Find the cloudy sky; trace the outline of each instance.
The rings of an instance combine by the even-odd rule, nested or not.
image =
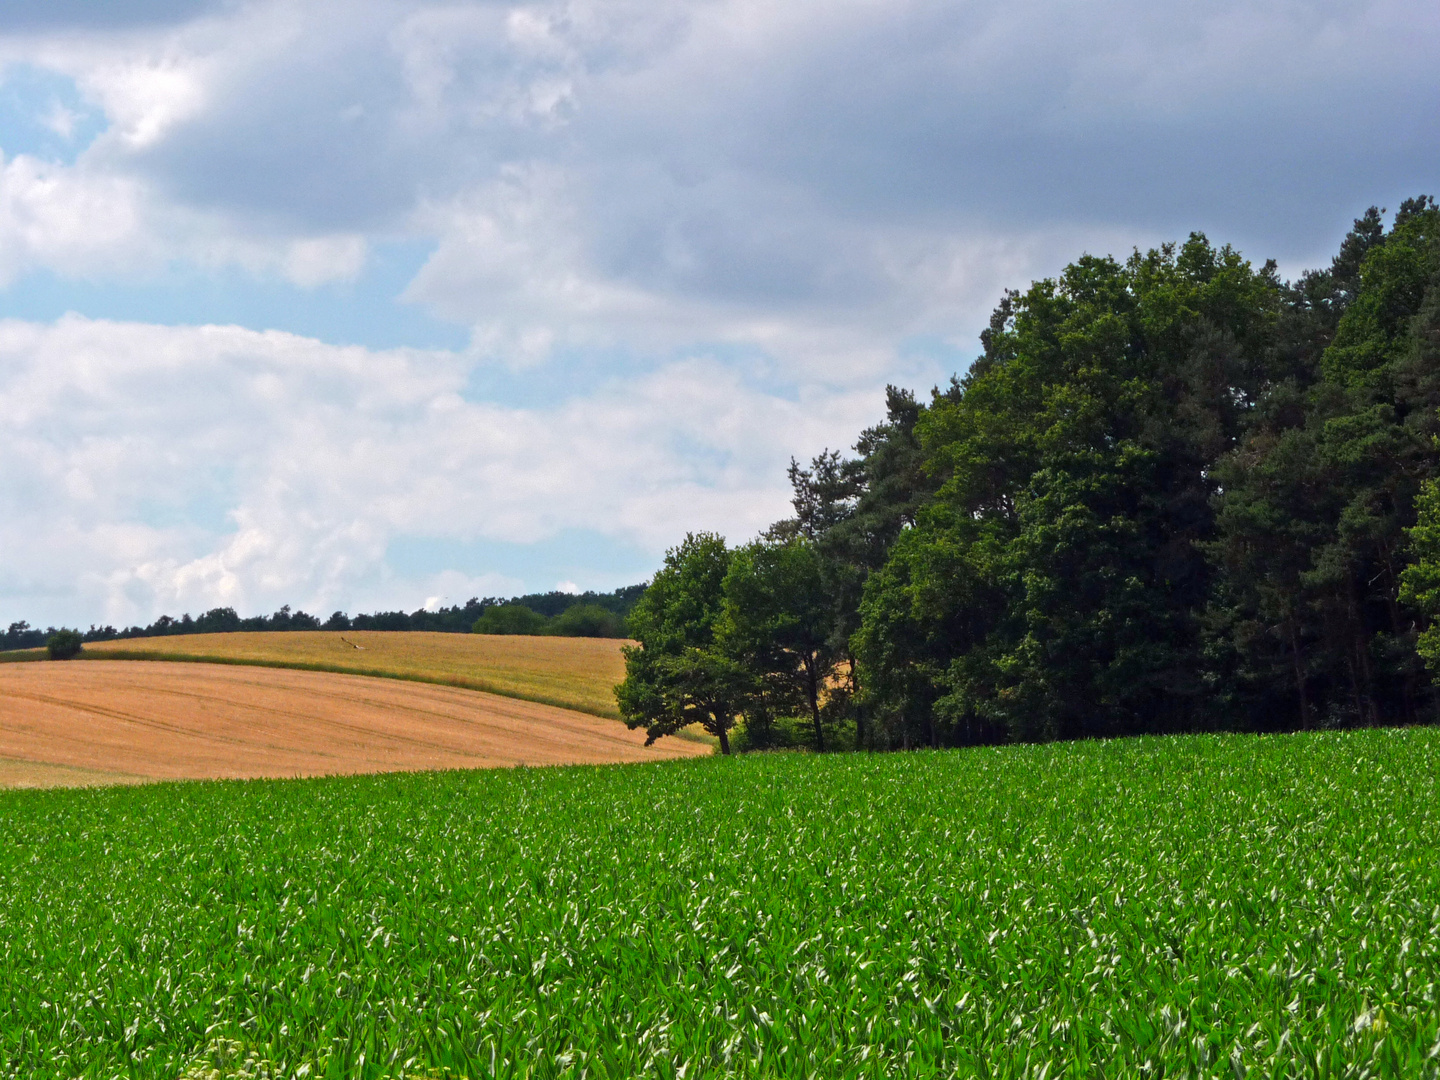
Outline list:
[[[0,623],[125,623],[225,604],[252,615],[289,603],[324,616],[561,587],[606,589],[644,579],[687,529],[716,529],[739,541],[786,511],[785,463],[850,441],[879,415],[887,381],[924,389],[966,366],[1001,290],[1053,273],[1083,251],[1120,253],[1200,229],[1290,273],[1325,262],[1355,215],[1440,186],[1440,8],[1430,0],[1219,0],[1215,2],[1003,0],[559,0],[529,4],[362,0],[7,0],[0,10]]]

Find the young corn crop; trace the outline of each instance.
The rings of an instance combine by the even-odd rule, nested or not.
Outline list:
[[[1271,737],[1197,736],[879,756],[770,756],[651,765],[11,793],[0,796],[0,1072],[8,1077],[692,1077],[706,1076],[1423,1077],[1440,1074],[1440,730],[1408,729]]]

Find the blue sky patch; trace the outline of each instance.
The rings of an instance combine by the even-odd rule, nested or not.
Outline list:
[[[103,112],[83,99],[74,81],[68,77],[26,64],[11,64],[0,71],[0,149],[8,160],[20,154],[28,154],[47,161],[70,164],[107,126]]]
[[[427,242],[381,242],[372,246],[363,271],[356,280],[302,289],[273,274],[256,275],[235,267],[207,272],[188,266],[168,266],[141,280],[75,280],[41,268],[28,273],[0,294],[0,310],[7,316],[48,322],[72,311],[90,318],[186,325],[238,325],[257,330],[281,330],[341,345],[359,345],[379,349],[397,347],[464,349],[469,339],[468,328],[435,318],[423,307],[399,298],[430,252]]]
[[[591,529],[568,529],[541,540],[525,543],[490,540],[468,541],[414,537],[393,539],[386,550],[386,563],[393,571],[406,577],[420,577],[452,570],[476,576],[493,572],[523,581],[523,592],[547,592],[568,581],[584,590],[607,591],[649,579],[657,565],[653,555],[626,542]],[[469,597],[447,597],[443,604],[462,603]]]

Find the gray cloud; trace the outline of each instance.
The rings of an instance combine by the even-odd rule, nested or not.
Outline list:
[[[106,62],[190,64],[203,102],[147,141],[101,139],[92,160],[145,181],[162,199],[284,235],[413,232],[417,207],[465,198],[521,165],[564,175],[576,233],[568,241],[593,275],[662,296],[766,311],[886,303],[888,291],[908,288],[876,260],[873,241],[883,229],[928,230],[935,236],[1046,230],[1178,235],[1195,226],[1244,242],[1258,256],[1308,254],[1367,203],[1412,193],[1440,171],[1440,147],[1427,122],[1440,106],[1440,9],[1400,0],[1198,5],[1130,0],[1080,8],[1053,0],[769,5],[740,0],[653,6],[568,0],[519,6],[320,1],[247,5],[179,30],[148,56],[127,37]]]
[[[731,43],[702,34],[626,82],[604,87],[620,145],[642,154],[655,145],[692,171],[732,169],[807,193],[816,211],[831,218],[926,221],[938,227],[978,219],[1017,228],[1083,222],[1178,231],[1197,221],[1247,232],[1249,239],[1279,245],[1304,244],[1326,218],[1431,179],[1440,165],[1440,144],[1428,130],[1440,96],[1433,58],[1440,50],[1440,13],[1428,5],[1379,3],[1202,5],[1119,3],[1079,7],[1047,2],[845,7],[762,42]],[[639,114],[649,139],[637,139],[630,127]]]
[[[243,4],[22,4],[0,20],[0,59],[68,75],[109,126],[71,165],[12,152],[0,163],[0,286],[38,269],[106,282],[165,268],[239,267],[313,289],[357,278],[378,239],[434,245],[405,297],[473,330],[469,354],[376,352],[245,331],[70,322],[0,325],[3,458],[25,464],[0,478],[0,599],[91,604],[120,619],[186,606],[400,602],[397,592],[462,588],[388,579],[384,551],[411,520],[446,521],[445,540],[526,543],[585,526],[656,554],[686,527],[718,527],[741,536],[784,509],[784,460],[843,443],[875,415],[886,380],[923,385],[948,373],[931,356],[966,356],[1000,290],[1055,271],[1082,250],[1119,253],[1198,229],[1290,266],[1325,258],[1355,213],[1436,186],[1440,103],[1440,7],[1414,0],[1063,3],[1058,0],[689,0],[545,0],[527,4],[362,0],[267,0]],[[477,370],[500,361],[524,406],[467,398]],[[564,380],[577,353],[600,372],[579,391]]]

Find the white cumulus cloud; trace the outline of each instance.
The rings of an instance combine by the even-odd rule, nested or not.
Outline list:
[[[467,400],[465,358],[444,352],[342,348],[287,334],[230,327],[169,327],[66,317],[53,324],[0,322],[0,457],[8,463],[0,479],[1,601],[31,617],[84,609],[116,622],[224,604],[253,612],[289,603],[327,612],[338,606],[419,605],[437,594],[457,599],[519,584],[482,566],[412,581],[386,562],[387,545],[402,537],[533,542],[570,529],[593,529],[658,555],[688,529],[719,528],[741,539],[787,511],[783,468],[790,454],[843,443],[875,418],[878,388],[804,391],[794,398],[768,395],[713,358],[687,358],[543,407],[517,408]]]
[[[411,571],[389,554],[403,540],[534,545],[582,528],[655,556],[693,527],[745,536],[785,511],[785,461],[848,442],[879,413],[886,381],[922,389],[964,364],[1001,290],[1056,271],[1083,251],[1118,254],[1198,228],[1293,269],[1328,257],[1354,214],[1431,188],[1439,171],[1440,7],[1417,0],[1110,1],[1080,6],[1055,0],[678,0],[520,0],[508,4],[459,0],[11,0],[0,25],[0,109],[19,96],[34,142],[0,125],[0,301],[31,296],[31,319],[0,323],[0,600],[19,617],[123,620],[224,602],[240,607],[416,604],[519,586],[486,564]],[[338,339],[395,342],[430,315],[471,344],[460,352],[347,347],[267,330],[307,303],[332,314],[351,299]],[[135,321],[54,316],[70,280]],[[528,584],[581,583],[569,566],[551,565]],[[205,298],[221,282],[233,307]]]

